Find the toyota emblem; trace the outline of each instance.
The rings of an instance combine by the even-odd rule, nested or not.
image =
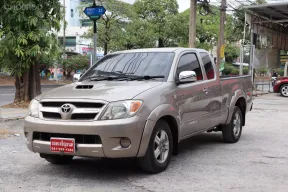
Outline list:
[[[61,109],[62,113],[66,113],[67,114],[71,112],[72,107],[68,104],[65,104],[61,106]]]

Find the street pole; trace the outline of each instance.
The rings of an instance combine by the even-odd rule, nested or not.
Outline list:
[[[196,12],[197,4],[197,0],[190,0],[190,14],[189,31],[189,47],[191,48],[195,48],[196,31]]]
[[[93,25],[94,23],[93,28],[93,43],[94,47],[93,52],[93,61],[92,65],[94,65],[96,63],[97,59],[97,21],[95,20],[93,20]],[[93,6],[96,6],[96,0],[93,1]]]
[[[97,59],[97,27],[96,20],[94,20],[93,23],[94,23],[93,30],[93,43],[94,47],[93,52],[93,61],[92,65],[94,65],[96,63]]]
[[[221,49],[223,45],[224,47],[225,42],[224,41],[224,34],[225,28],[226,12],[227,4],[226,0],[222,0],[221,2],[220,11],[220,20],[219,35],[218,39],[217,54],[217,68],[218,68],[217,72],[220,73],[220,65],[225,63],[225,58],[223,54],[221,54]]]

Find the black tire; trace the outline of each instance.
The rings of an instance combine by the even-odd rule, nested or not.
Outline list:
[[[65,164],[70,164],[72,162],[73,156],[68,156],[52,155],[45,155],[45,157],[44,157],[46,160],[52,164],[58,164],[56,165]]]
[[[171,131],[169,126],[167,122],[162,120],[159,120],[156,124],[152,133],[147,150],[145,156],[141,158],[139,158],[139,164],[141,168],[145,171],[152,173],[159,173],[165,170],[168,166],[170,162],[172,156],[173,148],[173,139]],[[155,156],[154,152],[156,145],[155,141],[156,137],[156,134],[159,138],[159,134],[164,133],[162,132],[163,130],[166,134],[168,138],[169,142],[168,147],[169,145],[168,154],[168,155],[164,162],[159,162],[161,157],[160,157],[162,153],[160,155],[158,160]],[[160,148],[162,147],[157,147]]]
[[[286,97],[288,97],[288,84],[285,84],[281,86],[280,91],[281,96]],[[286,91],[282,90],[285,89],[286,89]]]
[[[243,123],[243,118],[242,113],[239,107],[235,106],[234,109],[231,120],[229,124],[225,125],[222,127],[222,131],[223,141],[227,143],[237,143],[241,136]],[[236,131],[234,131],[234,127],[235,127],[234,123],[235,119],[237,119],[237,115],[240,119],[240,129],[239,127],[235,128]],[[237,124],[239,122],[236,120]]]

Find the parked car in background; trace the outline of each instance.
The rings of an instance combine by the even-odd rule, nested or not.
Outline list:
[[[279,93],[283,96],[286,97],[288,97],[288,77],[282,77],[278,78],[275,82],[275,83],[273,87],[274,92]]]
[[[87,70],[78,70],[73,76],[73,82],[77,82],[82,76],[86,71]]]
[[[74,74],[73,77],[73,82],[77,82],[81,77],[83,74],[82,72],[78,72]]]
[[[165,170],[169,164],[172,154],[178,154],[178,142],[204,132],[221,131],[225,143],[236,143],[240,138],[246,119],[246,113],[252,109],[252,96],[253,86],[251,76],[247,75],[235,77],[219,77],[213,60],[207,51],[200,49],[178,48],[155,48],[115,52],[106,56],[94,65],[75,83],[61,87],[43,94],[31,101],[28,115],[25,119],[24,131],[28,148],[33,152],[39,153],[41,157],[54,164],[70,163],[74,156],[113,158],[137,158],[142,169],[149,172],[158,173]],[[232,155],[227,152],[227,159]]]

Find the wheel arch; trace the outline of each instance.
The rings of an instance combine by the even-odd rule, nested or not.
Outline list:
[[[242,113],[243,120],[242,125],[243,126],[245,126],[246,118],[246,114],[245,116],[246,112],[247,104],[245,99],[244,97],[240,97],[235,104],[235,106],[239,107]]]
[[[180,126],[180,118],[176,108],[173,106],[169,104],[166,104],[159,106],[152,111],[148,118],[143,132],[139,149],[138,154],[137,156],[140,157],[144,156],[147,150],[152,133],[156,124],[159,120],[163,120],[167,122],[169,126],[172,133],[173,139],[173,154],[177,154],[178,153],[178,149]]]
[[[243,126],[245,126],[245,117],[247,109],[247,98],[245,96],[244,92],[241,90],[237,90],[239,91],[236,91],[234,96],[231,98],[231,102],[230,103],[228,117],[225,124],[229,124],[232,118],[233,113],[235,106],[239,107],[242,113],[243,119]]]

